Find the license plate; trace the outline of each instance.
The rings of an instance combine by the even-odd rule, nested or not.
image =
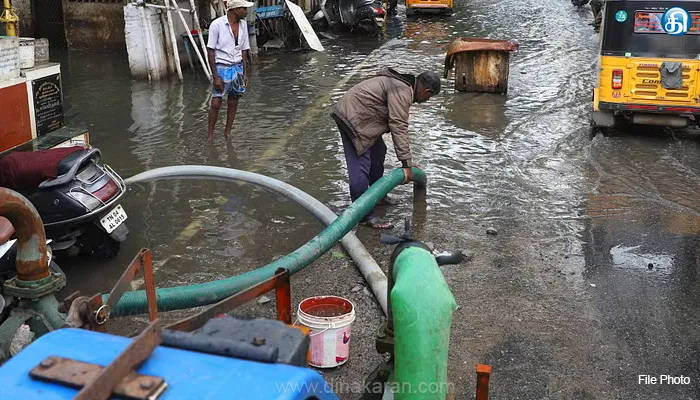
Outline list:
[[[121,205],[118,205],[99,221],[107,233],[111,233],[116,229],[127,219],[127,215]]]

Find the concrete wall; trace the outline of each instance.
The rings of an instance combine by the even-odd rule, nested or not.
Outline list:
[[[123,7],[123,3],[98,3],[63,0],[65,26],[68,42],[68,48],[72,50],[104,51],[111,52],[126,52]]]
[[[157,80],[161,79],[169,74],[169,61],[166,55],[166,46],[160,12],[153,8],[136,7],[131,4],[124,7],[126,22],[126,44],[130,69],[133,76]],[[144,26],[144,16],[146,25]]]
[[[19,36],[28,36],[30,37],[34,35],[34,24],[32,12],[32,5],[30,0],[13,0],[12,4],[16,11],[20,20],[19,23]]]

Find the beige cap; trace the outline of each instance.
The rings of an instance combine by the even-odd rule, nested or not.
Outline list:
[[[253,6],[254,4],[255,3],[243,0],[227,0],[226,5],[227,10],[231,9],[240,8],[249,8]]]

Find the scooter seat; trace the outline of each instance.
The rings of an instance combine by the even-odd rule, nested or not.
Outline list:
[[[0,159],[0,186],[18,191],[36,188],[43,182],[47,180],[53,180],[62,174],[58,172],[58,167],[62,160],[70,154],[83,151],[83,147],[78,146],[61,148],[31,152],[13,152],[1,158]]]
[[[71,167],[85,155],[90,150],[84,149],[70,153],[58,162],[57,171],[57,175],[60,176],[70,172]]]
[[[14,228],[12,224],[5,218],[0,216],[0,245],[5,243],[11,238],[14,233]]]

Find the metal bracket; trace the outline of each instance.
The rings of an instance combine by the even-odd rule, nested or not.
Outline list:
[[[379,328],[375,341],[375,348],[378,353],[381,354],[389,353],[393,360],[394,352],[394,338],[393,331],[388,329],[386,323],[383,323]]]
[[[103,366],[50,355],[28,373],[35,379],[67,386],[78,389],[82,389],[95,379],[104,368]],[[159,377],[139,374],[133,371],[120,381],[114,389],[113,394],[121,398],[139,400],[155,399],[162,393],[167,386],[163,378]]]
[[[150,356],[154,349],[160,346],[162,339],[161,323],[157,320],[150,323],[148,327],[132,341],[126,349],[114,359],[112,363],[104,367],[97,365],[54,356],[49,356],[29,372],[30,377],[39,380],[56,383],[76,388],[82,388],[73,400],[108,400],[112,394],[128,399],[141,400],[157,399],[167,388],[167,384],[163,378],[135,373],[135,368]]]
[[[106,323],[111,316],[111,312],[128,288],[131,282],[139,271],[143,272],[146,288],[150,321],[154,321],[158,318],[156,297],[152,263],[152,255],[149,249],[141,249],[124,272],[109,294],[105,304],[102,300],[102,294],[98,293],[89,298],[83,296],[77,297],[77,292],[68,297],[61,306],[65,309],[70,302],[66,326],[81,328],[87,326],[89,330],[104,332]]]
[[[74,300],[80,296],[80,295],[79,291],[75,291],[65,298],[62,303],[59,304],[59,306],[58,311],[61,313],[66,314],[70,308]]]
[[[10,8],[5,8],[0,16],[0,23],[15,23],[19,21],[19,18],[17,12],[16,14],[16,9],[10,6]]]
[[[140,250],[122,275],[109,294],[106,303],[108,315],[115,308],[119,300],[128,288],[131,282],[139,271],[143,271],[144,279],[146,287],[147,298],[149,314],[149,320],[153,321],[157,319],[157,306],[153,274],[152,259],[152,254],[150,250],[145,248]]]
[[[98,293],[89,298],[86,303],[87,313],[87,318],[89,330],[103,332],[107,331],[104,325],[109,318],[111,310],[102,303],[102,297],[100,293]]]

